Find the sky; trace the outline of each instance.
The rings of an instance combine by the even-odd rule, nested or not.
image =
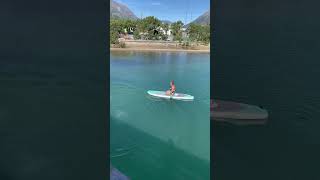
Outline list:
[[[210,8],[210,0],[114,0],[114,1],[127,5],[129,9],[133,11],[134,14],[138,17],[154,16],[162,20],[168,20],[174,22],[180,19],[184,23],[188,23],[200,16]]]

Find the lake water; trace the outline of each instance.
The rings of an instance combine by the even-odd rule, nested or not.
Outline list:
[[[202,180],[209,179],[210,175],[210,123],[209,119],[210,91],[210,54],[175,52],[112,52],[110,59],[110,99],[111,103],[110,112],[111,117],[110,128],[110,149],[111,163],[117,168],[132,179],[145,180],[151,179],[156,180],[170,179],[175,180]],[[195,97],[194,101],[182,101],[159,99],[150,97],[147,93],[148,90],[162,90],[164,91],[168,89],[170,80],[174,80],[177,88],[177,92],[189,94]]]
[[[320,72],[319,49],[319,35],[317,30],[320,26],[318,22],[311,19],[316,11],[316,6],[312,6],[302,2],[298,3],[278,1],[242,1],[228,0],[218,2],[216,25],[216,55],[214,59],[215,66],[213,70],[212,82],[214,86],[214,96],[220,99],[231,100],[256,105],[263,105],[269,112],[269,120],[265,126],[236,126],[227,124],[215,123],[212,130],[214,140],[213,167],[215,179],[231,180],[238,179],[254,180],[287,179],[319,179],[320,125],[320,93],[319,76]]]

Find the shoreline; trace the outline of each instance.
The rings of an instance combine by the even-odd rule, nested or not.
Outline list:
[[[125,43],[125,47],[121,48],[122,47],[115,47],[111,45],[110,46],[110,50],[113,51],[139,51],[158,52],[177,52],[198,53],[210,53],[210,46],[206,46],[197,44],[196,45],[194,44],[187,48],[184,48],[177,42],[157,41],[151,40],[126,40],[121,42]]]
[[[146,52],[179,52],[196,53],[210,53],[210,49],[206,50],[202,50],[186,49],[172,49],[156,48],[144,48],[146,47],[142,48],[112,48],[111,46],[110,50],[111,52],[114,51],[135,51],[140,52],[138,51],[143,52],[143,51]]]

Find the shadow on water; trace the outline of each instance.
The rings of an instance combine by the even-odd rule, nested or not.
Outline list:
[[[111,159],[112,164],[116,166],[121,171],[132,179],[137,179],[142,180],[146,179],[161,180],[166,179],[183,180],[187,179],[202,180],[209,179],[209,163],[202,160],[176,147],[174,141],[170,139],[165,142],[158,139],[135,128],[121,122],[115,118],[111,117],[110,127],[111,131],[111,139],[110,141],[112,149],[110,150],[112,154]]]

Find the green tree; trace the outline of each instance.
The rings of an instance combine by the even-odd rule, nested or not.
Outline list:
[[[133,33],[134,39],[141,39],[141,37],[139,32],[136,28],[136,31],[135,29]]]
[[[129,33],[130,30],[134,30],[132,31],[135,32],[137,28],[138,21],[136,20],[124,19],[112,18],[110,22],[110,43],[113,44],[119,44],[118,39],[120,36],[120,34],[124,34]]]
[[[141,37],[140,33],[144,33],[146,31],[144,26],[143,24],[143,20],[141,19],[137,20],[136,21],[136,25],[134,30],[134,34],[133,34],[135,39],[141,39]]]
[[[110,42],[111,44],[115,44],[119,43],[118,40],[120,32],[121,34],[122,29],[121,25],[120,20],[116,19],[111,19],[110,24]]]
[[[114,32],[110,32],[110,44],[117,44],[118,42],[118,33]]]
[[[134,31],[135,30],[137,25],[137,21],[135,20],[134,20],[127,19],[122,22],[123,24],[122,26],[124,29],[124,31],[125,29],[128,34],[131,29]]]
[[[163,31],[161,31],[160,36],[162,40],[167,40],[168,39],[168,35],[167,34],[169,30],[169,24],[167,23],[163,23],[162,22],[161,27]]]
[[[210,41],[210,26],[208,25],[202,25],[191,23],[188,28],[187,31],[189,38],[192,41],[197,41],[202,42],[208,44]]]
[[[205,25],[201,26],[200,36],[199,40],[205,43],[206,44],[208,44],[210,41],[210,26],[208,25]]]
[[[169,32],[169,24],[167,23],[163,23],[161,26],[166,33],[167,33],[168,30]]]
[[[182,40],[182,28],[184,24],[183,25],[182,21],[179,21],[175,22],[171,24],[172,31],[173,37],[174,35],[174,40],[177,41],[181,42]]]
[[[161,21],[153,16],[149,16],[147,17],[142,20],[142,25],[145,33],[146,31],[147,35],[148,40],[149,39],[153,39],[158,40],[159,38],[159,30],[161,29],[159,29],[161,25]]]
[[[201,26],[197,24],[193,23],[189,24],[189,25],[187,29],[187,32],[190,40],[193,41],[198,41],[199,39],[201,28]]]

